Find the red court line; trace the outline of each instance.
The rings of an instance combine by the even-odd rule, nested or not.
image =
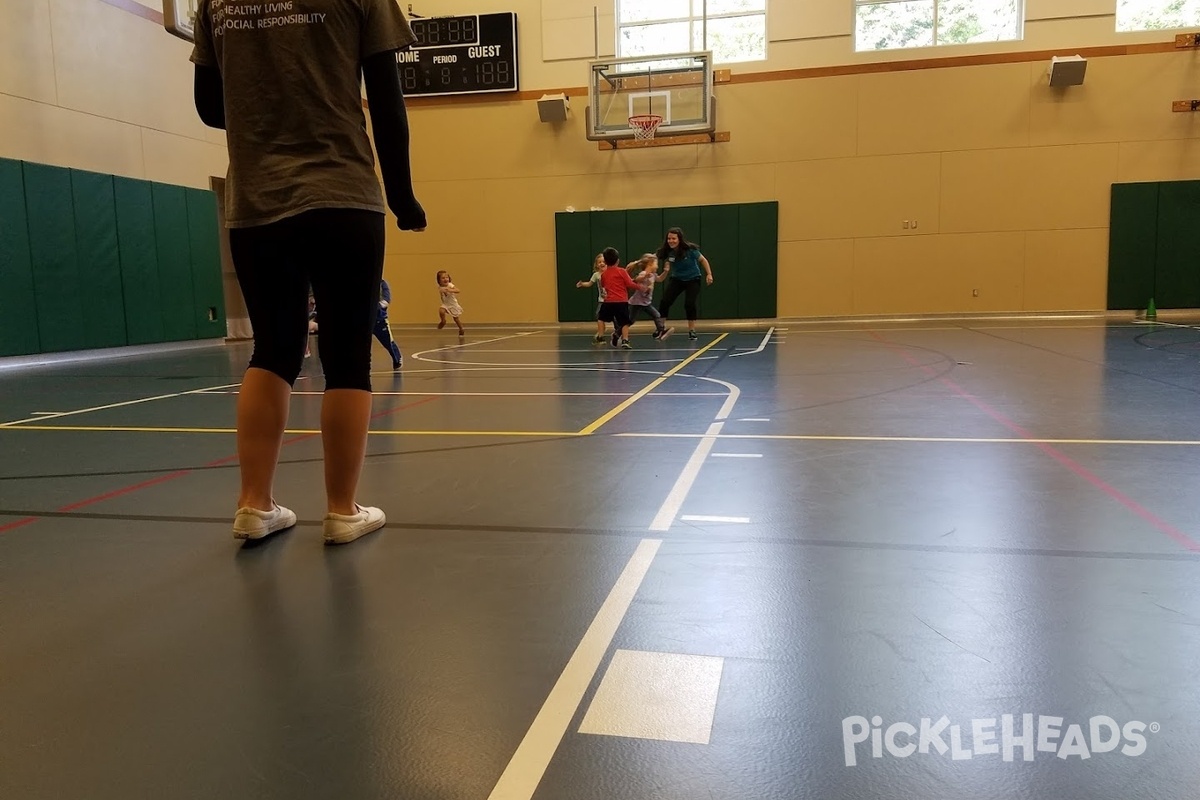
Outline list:
[[[1200,544],[1186,534],[1156,515],[1079,463],[1048,443],[1032,442],[1045,454],[1083,479],[1188,550],[1200,553]],[[950,378],[943,376],[938,379],[958,396],[970,402],[993,419],[1026,441],[1037,438],[1030,432],[984,401],[974,396]],[[932,377],[937,374],[932,367],[922,364],[901,346],[888,341],[872,330],[871,336],[900,355],[904,360]]]
[[[127,495],[148,487],[168,482],[191,474],[194,469],[175,471],[76,502],[56,509],[54,513],[65,513],[121,496]],[[374,420],[425,404],[440,399],[436,397],[430,397],[385,410],[372,415],[369,419]],[[41,517],[28,517],[5,525],[0,526],[0,534],[31,524]],[[206,463],[202,468],[215,467],[236,461],[239,457],[235,454]],[[281,447],[319,436],[319,433],[308,433],[286,439],[282,442]]]

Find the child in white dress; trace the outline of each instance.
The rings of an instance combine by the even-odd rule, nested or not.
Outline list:
[[[458,328],[458,335],[462,336],[466,333],[460,320],[463,311],[456,296],[461,292],[453,283],[448,271],[442,270],[437,272],[437,280],[439,287],[440,300],[438,329],[445,327],[447,314],[451,316]]]

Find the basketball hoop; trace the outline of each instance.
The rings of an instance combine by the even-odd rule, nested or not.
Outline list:
[[[645,115],[636,115],[628,118],[629,125],[633,130],[635,140],[649,140],[654,138],[656,130],[663,121],[662,115],[648,114]]]

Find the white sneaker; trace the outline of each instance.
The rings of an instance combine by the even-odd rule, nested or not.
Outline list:
[[[325,544],[344,544],[355,540],[384,526],[386,519],[383,510],[373,507],[365,507],[358,505],[359,512],[353,515],[341,515],[328,512],[323,520]]]
[[[235,539],[260,539],[272,533],[289,528],[295,525],[297,520],[296,515],[288,508],[276,504],[270,512],[247,507],[239,508],[236,513],[233,525],[233,531]]]

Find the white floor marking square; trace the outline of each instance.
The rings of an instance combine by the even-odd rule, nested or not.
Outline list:
[[[723,667],[723,658],[670,653],[618,650],[614,655],[579,729],[581,733],[690,743],[709,744]]]

